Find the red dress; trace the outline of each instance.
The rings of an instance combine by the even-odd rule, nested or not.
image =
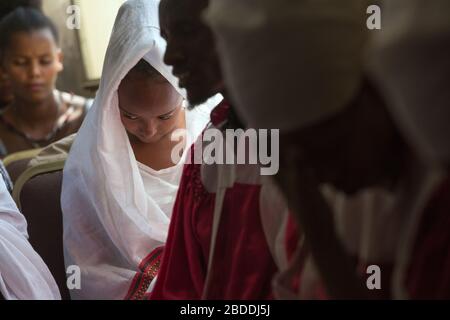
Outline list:
[[[212,266],[211,285],[207,299],[226,300],[232,299],[243,300],[272,298],[272,279],[277,269],[266,240],[260,217],[260,185],[235,183],[232,188],[227,189],[224,200],[219,230],[217,236],[213,267]],[[155,287],[150,296],[151,299],[162,300],[171,299],[186,300],[202,298],[207,272],[215,198],[215,194],[207,191],[201,180],[201,164],[186,164],[174,208],[167,241]],[[212,118],[213,124],[219,123],[226,115],[227,104],[221,104],[213,111]],[[217,114],[221,119],[213,119]],[[193,158],[193,149],[190,154]]]
[[[450,175],[445,180],[434,194],[424,212],[421,221],[419,229],[416,236],[413,254],[410,260],[409,268],[407,273],[405,286],[411,299],[450,299]]]
[[[414,246],[406,268],[406,274],[403,279],[402,285],[406,290],[409,299],[450,299],[450,176],[448,176],[433,193],[421,215],[420,223],[414,238]],[[393,280],[395,265],[391,263],[379,262],[364,262],[356,263],[357,267],[356,271],[363,282],[366,276],[365,271],[367,266],[372,264],[379,265],[382,271],[382,289],[378,292],[378,297],[384,299],[393,298]],[[298,292],[298,287],[302,279],[302,269],[304,261],[297,265],[297,274],[292,278],[289,289],[293,292]],[[317,299],[329,299],[324,285],[319,283],[313,296]],[[299,250],[292,238],[286,237],[286,248],[288,257],[292,259],[292,254],[295,250]],[[290,218],[288,229],[296,230],[295,222]],[[355,257],[356,261],[360,259]]]

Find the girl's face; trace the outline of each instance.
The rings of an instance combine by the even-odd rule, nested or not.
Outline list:
[[[11,36],[9,47],[5,50],[5,54],[2,66],[5,73],[8,76],[15,99],[24,101],[28,103],[39,103],[51,96],[55,87],[58,73],[63,70],[62,59],[62,54],[56,43],[51,31],[47,29],[44,29],[31,32],[17,32]]]
[[[119,98],[119,105],[122,122],[131,139],[136,139],[141,142],[149,144],[156,143],[169,136],[175,129],[179,128],[180,123],[184,119],[182,109],[183,98],[173,87],[169,82],[156,79],[148,78],[145,74],[133,73],[125,78],[120,85],[118,90]]]

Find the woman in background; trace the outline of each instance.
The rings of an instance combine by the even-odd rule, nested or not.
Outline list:
[[[41,10],[42,6],[42,0],[12,0],[10,1],[5,1],[1,2],[0,7],[0,21],[6,16],[17,8],[20,7],[30,7],[35,8]],[[0,110],[12,103],[14,97],[11,88],[10,83],[6,74],[4,74],[0,67]]]
[[[0,65],[10,84],[12,94],[10,103],[0,115],[0,157],[4,157],[8,154],[29,149],[40,148],[78,131],[86,112],[88,103],[86,99],[55,90],[55,85],[58,75],[63,69],[63,56],[58,44],[59,36],[56,28],[52,21],[37,9],[31,8],[18,8],[4,18],[0,24]]]

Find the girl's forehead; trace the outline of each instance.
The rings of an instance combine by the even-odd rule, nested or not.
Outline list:
[[[14,33],[10,37],[9,45],[6,50],[10,52],[25,51],[29,52],[32,51],[51,51],[58,50],[59,48],[50,30],[46,29],[42,29],[40,30],[34,30],[30,32],[22,31]]]
[[[138,81],[133,81],[119,87],[119,91],[120,105],[121,109],[132,114],[142,116],[159,116],[167,114],[174,110],[177,106],[181,105],[182,98],[174,88],[168,82],[164,83],[159,83],[150,81],[146,81],[139,84],[135,83]]]

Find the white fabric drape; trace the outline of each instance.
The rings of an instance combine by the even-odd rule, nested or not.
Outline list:
[[[450,75],[450,62],[448,58],[450,51],[450,20],[448,14],[450,2],[443,0],[430,1],[410,0],[397,0],[395,1],[383,1],[383,29],[374,39],[371,47],[369,63],[370,69],[387,99],[389,110],[406,138],[424,163],[428,173],[421,183],[421,192],[405,198],[405,203],[413,203],[407,209],[408,214],[404,222],[393,274],[393,293],[396,298],[409,298],[408,292],[404,285],[423,213],[424,207],[433,193],[448,175],[448,166],[450,162],[450,144],[448,140],[450,133],[450,97],[448,86]]]
[[[162,62],[166,44],[160,36],[157,0],[132,0],[126,2],[119,11],[107,51],[99,90],[94,103],[75,141],[64,170],[62,197],[62,206],[64,218],[64,241],[66,265],[78,265],[81,270],[81,290],[71,290],[72,299],[124,299],[141,261],[157,248],[165,244],[172,208],[174,202],[183,165],[180,163],[174,167],[158,172],[137,163],[125,130],[120,119],[117,90],[121,81],[138,61],[143,58],[162,74],[184,96],[183,91],[178,88],[176,79],[171,75],[171,69]],[[186,112],[187,133],[194,141],[209,121],[209,113],[214,101]]]
[[[370,63],[371,69],[388,99],[390,110],[408,139],[425,161],[437,163],[450,162],[450,144],[448,140],[450,133],[450,109],[449,105],[450,93],[448,86],[450,79],[450,61],[448,57],[450,53],[450,21],[448,14],[450,7],[450,2],[445,0],[426,1],[414,0],[383,1],[383,29],[377,33],[371,48]]]
[[[58,287],[48,268],[40,257],[33,249],[28,241],[27,224],[25,219],[18,209],[6,188],[4,181],[0,178],[0,291],[4,298],[10,300],[57,300],[61,299]]]

